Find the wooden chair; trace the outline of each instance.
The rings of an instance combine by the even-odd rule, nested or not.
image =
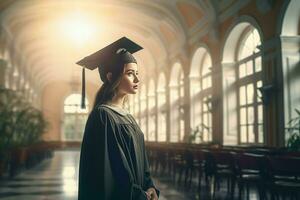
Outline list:
[[[211,174],[213,178],[213,193],[212,195],[214,199],[215,197],[216,190],[220,188],[221,180],[222,179],[226,179],[227,183],[227,194],[233,196],[234,192],[235,178],[236,175],[234,161],[234,152],[215,150],[211,150],[208,155],[207,160],[206,172]]]
[[[238,185],[239,193],[239,199],[244,199],[242,195],[242,194],[245,188],[246,190],[246,198],[249,199],[249,188],[250,184],[256,186],[260,199],[264,199],[265,198],[265,194],[263,189],[264,183],[264,177],[262,169],[262,164],[265,157],[262,155],[253,154],[249,153],[239,153],[241,154],[237,154],[235,158],[236,162],[236,180]]]
[[[292,199],[300,199],[299,190],[300,192],[300,157],[282,156],[267,156],[267,173],[269,178],[268,185],[271,195],[271,199],[280,198],[284,199],[289,196]]]

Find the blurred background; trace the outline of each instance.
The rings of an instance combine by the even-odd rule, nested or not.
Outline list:
[[[98,71],[86,70],[86,109],[80,109],[81,91],[81,67],[75,64],[79,60],[124,36],[141,45],[144,49],[136,54],[141,82],[138,94],[129,96],[127,108],[136,119],[144,133],[154,179],[161,191],[161,199],[247,199],[271,198],[272,194],[276,196],[297,197],[300,184],[296,179],[300,173],[297,169],[276,170],[280,162],[290,166],[299,166],[300,132],[300,53],[300,1],[293,0],[163,0],[0,0],[0,198],[13,200],[18,199],[77,199],[78,166],[80,149],[85,123],[93,105],[95,95],[101,84]],[[285,175],[294,177],[292,182],[287,181],[281,186],[274,177],[280,171],[286,171]],[[253,173],[244,174],[244,164],[256,172],[254,180],[245,178]],[[226,167],[227,173],[222,173],[222,165]]]

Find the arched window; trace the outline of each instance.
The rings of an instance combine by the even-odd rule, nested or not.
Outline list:
[[[19,89],[18,86],[19,74],[19,70],[16,65],[15,67],[14,65],[12,75],[12,88],[13,90],[17,90]]]
[[[140,110],[139,101],[139,97],[140,91],[138,91],[137,94],[134,95],[134,115],[137,119],[139,116]]]
[[[157,104],[158,114],[157,118],[158,117],[157,121],[158,127],[157,126],[158,137],[158,141],[161,142],[165,142],[167,138],[166,131],[166,127],[167,123],[166,119],[167,115],[166,104],[166,81],[165,77],[163,73],[161,73],[158,80],[157,89],[157,100],[158,106]]]
[[[129,109],[128,109],[130,113],[134,113],[134,95],[129,95],[128,101],[128,105]]]
[[[12,83],[11,85],[12,80],[11,82],[12,78],[12,68],[11,64],[7,59],[7,63],[5,77],[5,87],[11,89],[12,89]]]
[[[81,95],[79,94],[71,94],[65,99],[64,104],[64,113],[62,141],[81,141],[83,136],[85,124],[88,116],[89,104],[88,100],[87,99],[85,100],[86,104],[86,108],[85,109],[81,109]]]
[[[6,84],[5,85],[6,81],[5,83],[6,80],[6,75],[7,65],[5,60],[1,58],[1,53],[0,55],[0,87],[4,86],[5,88]]]
[[[154,141],[156,140],[155,131],[156,110],[155,109],[155,85],[153,80],[150,80],[148,87],[148,122],[148,140],[150,141]]]
[[[10,88],[10,74],[9,70],[11,70],[7,68],[6,70],[5,77],[5,82],[4,85],[5,83],[5,88]]]
[[[184,134],[184,111],[183,107],[184,87],[184,75],[182,69],[181,64],[177,63],[175,63],[172,68],[170,84],[169,83],[170,93],[170,119],[171,129],[170,138],[170,142],[178,142],[183,140]]]
[[[263,128],[263,107],[258,88],[262,87],[261,72],[261,55],[258,48],[260,44],[260,37],[257,31],[254,27],[250,26],[246,28],[244,35],[241,36],[241,41],[239,45],[237,54],[238,60],[238,67],[236,73],[238,77],[237,81],[238,93],[238,119],[240,138],[239,136],[240,143],[264,143]]]
[[[141,129],[143,132],[145,136],[145,140],[148,140],[147,127],[147,107],[146,90],[146,86],[143,84],[141,88],[140,97],[140,125]]]
[[[235,140],[237,144],[260,144],[264,143],[263,120],[263,106],[259,90],[262,86],[262,68],[261,53],[259,49],[261,42],[260,36],[257,29],[254,26],[247,22],[243,22],[235,26],[231,32],[225,44],[223,59],[223,69],[225,102],[224,106],[225,110],[225,133],[227,133],[224,138],[225,144],[234,134],[236,128],[237,137]]]
[[[203,142],[207,142],[212,140],[212,124],[211,101],[212,89],[211,70],[212,64],[210,56],[206,49],[201,47],[195,53],[192,60],[192,64],[189,79],[190,77],[190,83],[191,105],[191,128],[194,130],[199,130],[196,136],[195,141],[197,143]]]
[[[10,75],[9,77],[10,73],[10,67],[8,51],[5,49],[3,49],[3,54],[0,53],[0,70],[1,74],[3,74],[2,78],[4,78],[3,82],[1,83],[5,88],[9,88],[10,87],[9,83]]]

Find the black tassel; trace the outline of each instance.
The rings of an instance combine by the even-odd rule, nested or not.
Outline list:
[[[81,108],[84,109],[86,108],[85,103],[85,69],[83,66],[82,73],[82,95],[81,104]]]

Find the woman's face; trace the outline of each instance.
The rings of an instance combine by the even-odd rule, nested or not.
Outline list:
[[[130,64],[125,64],[124,69],[119,86],[118,87],[118,93],[122,95],[125,94],[135,94],[137,93],[139,81],[138,76],[138,65],[135,63],[128,63]]]

